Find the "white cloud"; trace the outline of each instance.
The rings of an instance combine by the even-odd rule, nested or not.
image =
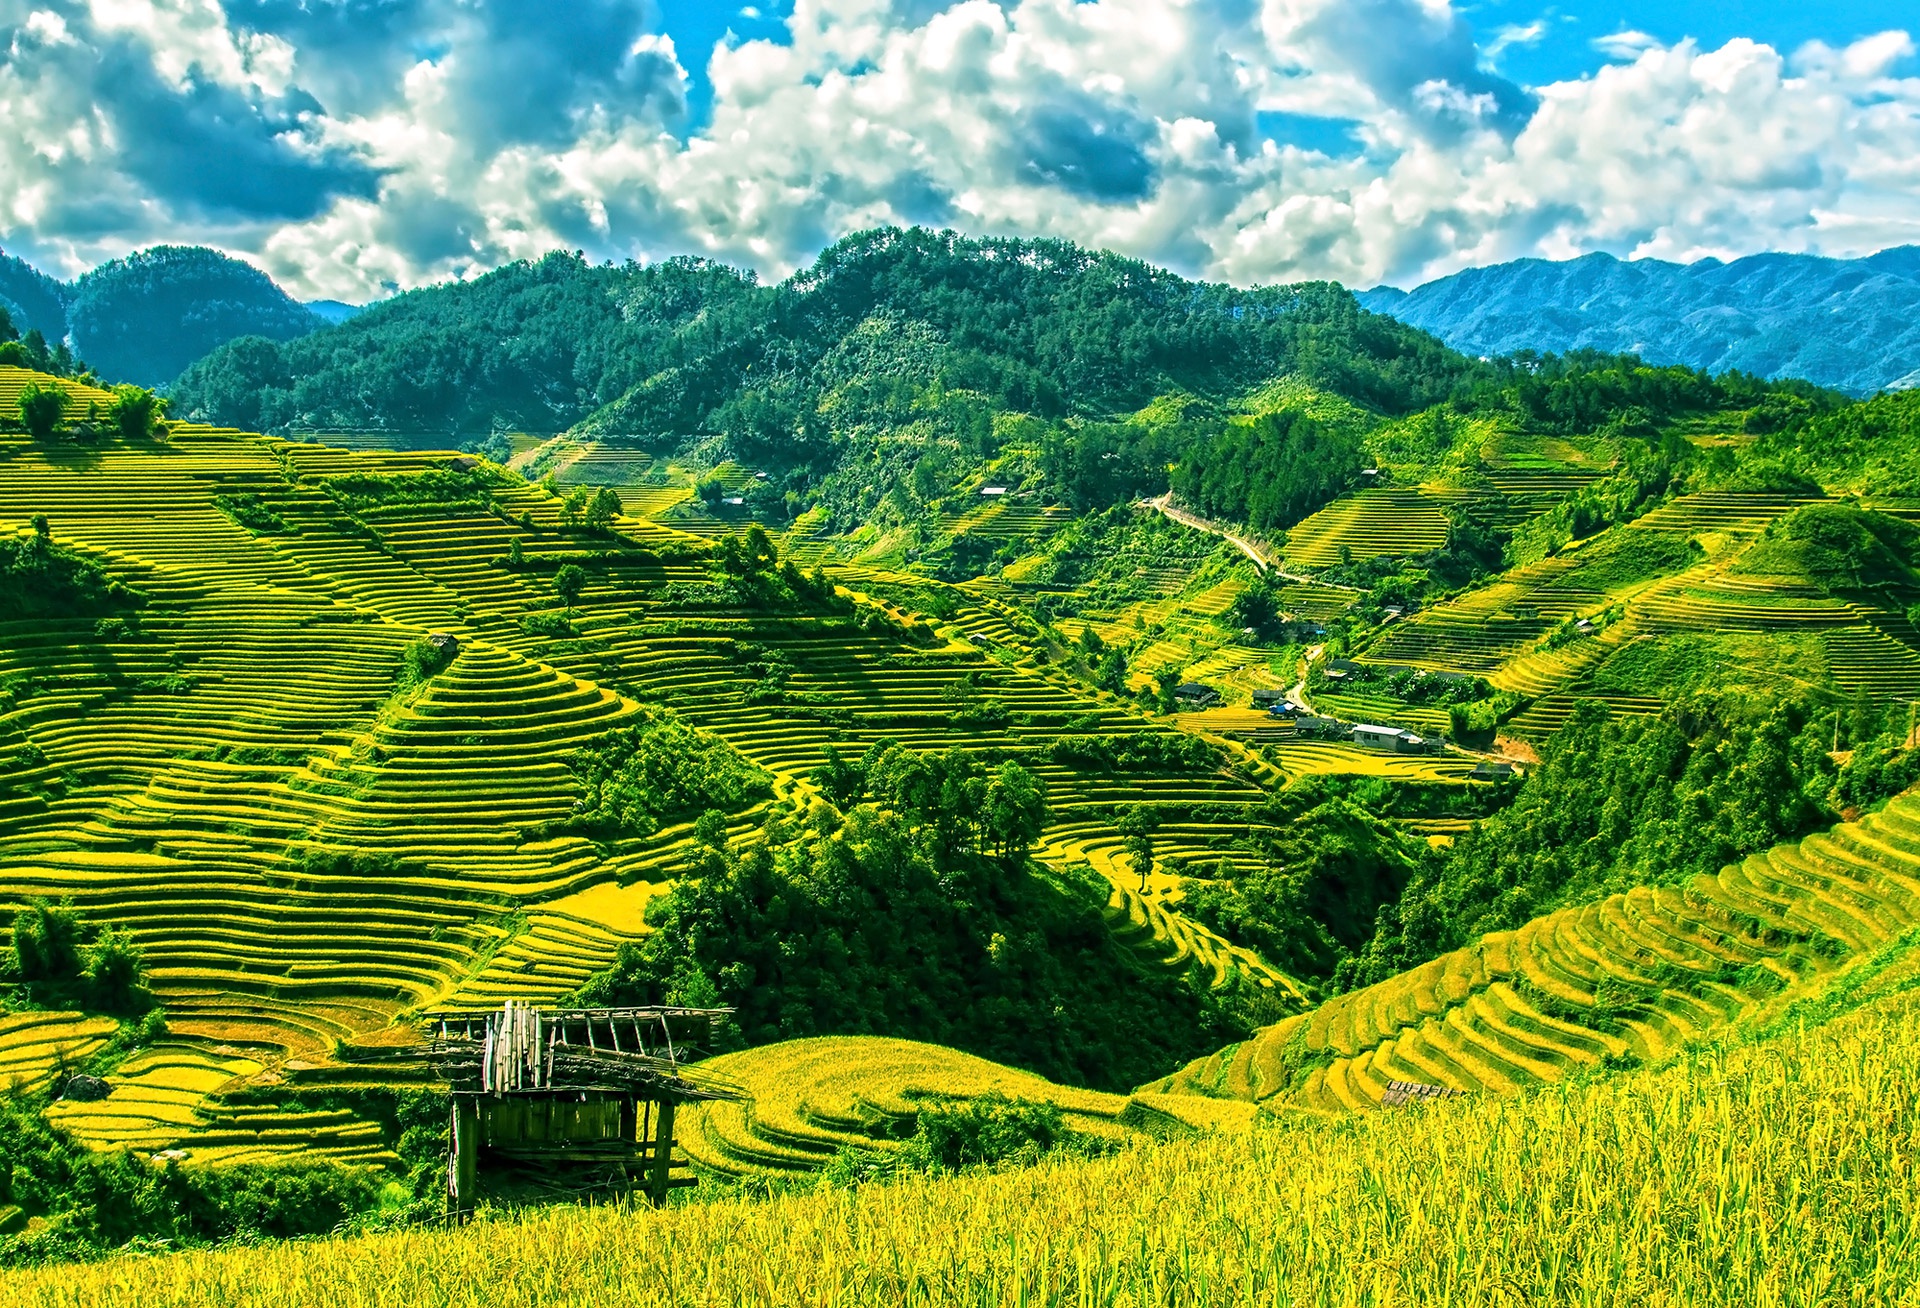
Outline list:
[[[1618,32],[1597,38],[1592,43],[1594,48],[1611,59],[1623,61],[1632,61],[1647,51],[1660,47],[1661,41],[1639,30],[1624,29]]]
[[[1546,35],[1547,25],[1544,19],[1538,19],[1525,25],[1508,24],[1496,29],[1491,39],[1481,47],[1482,56],[1490,64],[1496,64],[1505,51],[1516,46],[1531,46],[1539,43]]]
[[[1597,43],[1610,62],[1584,78],[1526,90],[1490,71],[1502,51],[1540,38],[1543,23],[1503,27],[1482,45],[1446,0],[795,0],[785,41],[725,39],[706,55],[712,119],[689,134],[683,57],[638,0],[582,0],[545,28],[525,23],[514,0],[392,0],[379,31],[334,26],[335,6],[284,7],[297,17],[248,29],[213,0],[48,0],[20,18],[0,63],[0,107],[14,138],[0,143],[0,240],[75,263],[160,239],[203,239],[254,255],[299,293],[357,299],[564,246],[606,257],[702,252],[782,275],[846,232],[885,222],[948,225],[975,232],[1063,236],[1241,282],[1332,276],[1356,284],[1418,280],[1476,262],[1603,249],[1678,257],[1780,248],[1854,253],[1920,235],[1920,80],[1899,75],[1915,46],[1905,32],[1783,53],[1747,40],[1708,50],[1624,31]],[[136,166],[137,126],[109,73],[144,69],[146,106],[190,105],[218,91],[224,131],[250,113],[249,149],[285,174],[274,189],[193,165],[195,143],[175,147],[176,175]],[[1330,126],[1296,146],[1276,123]],[[205,199],[210,177],[231,192],[223,207]]]

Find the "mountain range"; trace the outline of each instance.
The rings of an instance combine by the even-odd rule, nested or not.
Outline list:
[[[1797,378],[1856,396],[1920,386],[1920,246],[1902,246],[1853,260],[1771,252],[1727,262],[1709,258],[1689,264],[1591,254],[1567,261],[1524,259],[1456,273],[1407,291],[1386,285],[1354,293],[1362,306],[1432,334],[1464,353],[1483,356],[1587,350],[1636,354],[1655,364],[1682,364],[1712,372],[1739,370],[1767,378]],[[50,343],[62,341],[106,379],[168,386],[190,365],[237,338],[257,336],[280,343],[343,324],[361,308],[328,299],[302,305],[251,264],[203,247],[158,246],[103,265],[67,284],[16,257],[0,254],[0,304],[21,331],[37,328]]]
[[[1854,395],[1920,386],[1920,246],[1902,246],[1852,260],[1770,252],[1724,263],[1713,258],[1683,265],[1651,259],[1624,261],[1600,252],[1564,262],[1528,259],[1460,272],[1407,291],[1383,286],[1357,294],[1363,306],[1426,330],[1468,354],[1495,356],[1526,350],[1559,353],[1583,349],[1636,354],[1656,364],[1683,364],[1716,373],[1736,369],[1769,378],[1798,378]]]

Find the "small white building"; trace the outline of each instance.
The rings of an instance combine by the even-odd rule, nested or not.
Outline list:
[[[1006,486],[983,486],[978,493],[983,496],[1004,496],[1007,492]]]
[[[1352,729],[1352,742],[1359,747],[1384,753],[1405,754],[1419,754],[1429,752],[1429,743],[1425,738],[1407,730],[1385,726],[1361,724]]]

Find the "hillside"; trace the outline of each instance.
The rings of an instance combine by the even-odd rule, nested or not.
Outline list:
[[[1531,259],[1467,270],[1406,291],[1384,286],[1358,295],[1363,306],[1431,332],[1467,354],[1562,353],[1585,349],[1639,355],[1656,364],[1678,364],[1715,372],[1739,370],[1770,378],[1796,378],[1856,395],[1920,385],[1920,247],[1906,246],[1851,260],[1771,253],[1724,262],[1710,258],[1683,265],[1648,259],[1623,261],[1601,252],[1562,262]]]
[[[0,1289],[21,1305],[161,1305],[227,1301],[291,1308],[434,1299],[485,1263],[489,1301],[531,1306],[649,1302],[674,1297],[718,1304],[1159,1303],[1624,1301],[1695,1306],[1757,1301],[1814,1302],[1844,1291],[1869,1302],[1901,1302],[1920,1289],[1904,1246],[1916,1224],[1910,1153],[1920,1129],[1911,1092],[1920,1031],[1911,950],[1839,1005],[1794,1016],[1756,1037],[1700,1045],[1673,1065],[1505,1099],[1477,1096],[1346,1120],[1288,1119],[1243,1132],[1143,1145],[1103,1158],[1068,1157],[998,1174],[936,1177],[690,1204],[654,1214],[616,1207],[554,1208],[452,1230],[435,1227],[299,1245],[241,1247],[0,1274]]]
[[[192,361],[238,337],[262,337],[275,341],[289,340],[320,327],[321,319],[290,298],[264,273],[246,263],[205,248],[160,246],[100,265],[74,282],[66,312],[73,350],[105,378],[151,387],[169,383]]]
[[[812,274],[775,289],[711,264],[597,269],[561,256],[371,308],[334,330],[221,350],[184,378],[255,408],[393,393],[416,417],[575,415],[568,431],[490,430],[473,454],[405,449],[421,432],[355,433],[358,450],[185,421],[130,438],[69,403],[66,425],[27,436],[20,399],[44,382],[97,409],[114,397],[13,370],[0,398],[0,896],[18,910],[0,1063],[17,1082],[11,1167],[83,1178],[19,1195],[32,1221],[0,1257],[95,1251],[133,1237],[220,1238],[246,1203],[212,1196],[115,1225],[72,1193],[116,1194],[115,1150],[185,1151],[184,1186],[313,1189],[306,1209],[260,1200],[287,1236],[375,1210],[418,1217],[438,1201],[443,1113],[423,1072],[378,1061],[423,1012],[506,1001],[727,1005],[715,1068],[754,1088],[754,1104],[689,1110],[684,1161],[715,1188],[887,1173],[977,1129],[1001,1163],[1292,1114],[1372,1108],[1390,1078],[1506,1095],[1579,1069],[1658,1065],[1863,971],[1902,935],[1920,676],[1920,487],[1911,483],[1911,405],[1601,356],[1475,363],[1323,286],[1238,295],[1069,248],[882,233],[835,248]],[[108,1077],[105,1109],[46,1100],[76,1063]],[[1404,753],[1364,748],[1350,723],[1402,725],[1432,743]],[[30,944],[67,930],[96,962],[49,970]],[[1318,714],[1270,716],[1257,693]]]
[[[1437,397],[1465,366],[1426,337],[1356,311],[1350,296],[1330,285],[1244,290],[1189,282],[1149,265],[1056,242],[972,240],[915,229],[849,236],[779,288],[758,287],[750,275],[693,260],[599,268],[559,253],[463,283],[418,290],[382,303],[339,326],[276,349],[241,342],[202,361],[176,387],[184,415],[270,429],[435,431],[449,437],[515,429],[550,433],[566,428],[636,440],[660,454],[718,435],[736,457],[801,469],[820,461],[824,408],[848,423],[904,417],[931,383],[992,407],[1049,416],[1130,413],[1171,387],[1222,395],[1297,367],[1347,394],[1396,411]],[[951,414],[963,428],[985,415]]]

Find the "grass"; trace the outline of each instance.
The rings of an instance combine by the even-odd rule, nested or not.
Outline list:
[[[1270,1121],[1249,1132],[1139,1145],[1111,1158],[1049,1162],[1025,1170],[687,1204],[656,1213],[619,1207],[550,1209],[474,1226],[108,1261],[0,1275],[0,1295],[24,1308],[215,1305],[291,1308],[423,1303],[530,1308],[651,1303],[722,1305],[1353,1305],[1805,1305],[1910,1303],[1920,1294],[1920,1194],[1912,1170],[1920,1133],[1920,997],[1884,987],[1858,1010],[1821,1025],[1793,1024],[1766,1038],[1694,1046],[1669,1067],[1568,1083],[1503,1100],[1472,1096],[1359,1119]]]

